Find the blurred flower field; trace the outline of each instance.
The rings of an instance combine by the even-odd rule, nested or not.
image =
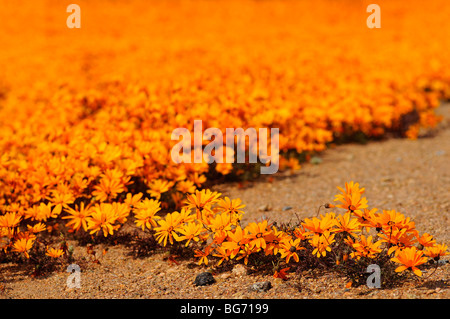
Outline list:
[[[330,256],[331,244],[338,239],[351,249],[336,260],[374,258],[383,250],[377,246],[384,242],[392,261],[419,275],[416,265],[425,264],[424,253],[433,258],[445,255],[446,247],[418,234],[406,217],[393,211],[373,212],[369,219],[362,216],[367,207],[350,208],[359,202],[358,186],[343,191],[340,199],[347,214],[337,216],[328,214],[305,222],[304,227],[287,234],[263,221],[240,228],[239,217],[245,210],[239,199],[219,198],[219,194],[203,188],[227,177],[246,178],[252,165],[218,164],[175,164],[171,158],[171,132],[178,127],[192,128],[194,119],[201,119],[205,127],[230,128],[280,128],[280,169],[298,169],[302,159],[324,150],[331,144],[361,136],[370,139],[394,135],[415,139],[423,129],[434,128],[440,119],[434,112],[441,100],[450,100],[450,8],[445,0],[419,1],[377,1],[381,8],[381,29],[369,29],[366,25],[368,1],[289,1],[285,0],[251,1],[110,1],[76,1],[81,9],[81,29],[69,29],[66,25],[66,1],[0,1],[0,219],[2,258],[28,259],[42,247],[48,258],[58,259],[69,252],[43,239],[49,233],[69,232],[74,236],[111,237],[126,223],[151,233],[161,246],[179,242],[195,248],[196,259],[207,264],[209,254],[223,261],[237,256],[245,260],[252,252],[279,255],[285,262],[296,261],[304,239],[317,258]],[[360,234],[364,227],[382,230],[378,243]],[[394,236],[396,241],[408,241],[404,251],[395,249]],[[361,241],[369,241],[372,248],[366,251]],[[377,219],[381,226],[366,224]],[[423,245],[417,252],[413,244]],[[341,232],[350,232],[345,239]]]

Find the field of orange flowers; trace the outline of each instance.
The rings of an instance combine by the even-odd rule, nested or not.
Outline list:
[[[175,164],[171,158],[171,132],[178,127],[192,128],[194,119],[201,119],[205,127],[280,128],[280,169],[298,169],[301,159],[326,149],[330,143],[352,139],[358,134],[370,139],[391,134],[417,139],[421,129],[434,127],[440,119],[433,113],[442,99],[450,99],[450,26],[448,20],[450,9],[445,0],[421,1],[378,1],[382,11],[382,28],[370,30],[366,25],[366,1],[176,1],[78,1],[82,19],[80,30],[66,27],[66,2],[48,0],[30,3],[23,1],[0,1],[0,75],[0,242],[2,259],[27,260],[44,251],[49,260],[61,258],[70,252],[48,241],[46,233],[69,233],[73,236],[109,237],[115,235],[127,223],[149,233],[162,246],[181,244],[192,248],[194,257],[201,265],[213,257],[220,263],[233,259],[247,262],[254,256],[273,256],[287,265],[308,254],[336,265],[374,259],[398,264],[394,271],[411,270],[420,277],[420,265],[445,255],[447,246],[436,243],[429,234],[418,234],[412,221],[396,211],[370,209],[358,184],[350,182],[336,198],[339,204],[326,206],[344,209],[344,215],[327,212],[291,227],[277,227],[264,221],[243,226],[239,223],[244,207],[239,199],[230,199],[203,187],[226,176],[246,178],[250,167],[230,163],[206,164]]]

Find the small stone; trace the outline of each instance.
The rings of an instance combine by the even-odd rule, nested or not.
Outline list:
[[[241,264],[238,264],[233,267],[232,272],[235,276],[243,276],[247,274],[247,270],[245,266]]]
[[[250,286],[249,290],[259,292],[265,292],[272,288],[272,285],[270,281],[266,281],[262,282],[254,283],[254,284]]]
[[[209,285],[215,283],[215,280],[213,276],[210,272],[203,272],[199,274],[198,274],[195,279],[194,281],[194,285],[198,286],[202,286]]]
[[[266,205],[261,205],[258,209],[258,211],[269,211],[271,208],[269,204],[264,204]]]
[[[170,274],[171,273],[175,273],[179,271],[178,268],[174,267],[170,267],[172,268],[168,268],[166,272],[166,273]]]
[[[281,278],[275,278],[273,279],[274,283],[273,286],[277,286],[284,285],[285,283],[283,279]]]
[[[293,208],[290,206],[286,206],[281,209],[284,211],[290,210]]]
[[[230,278],[232,274],[229,272],[224,272],[226,273],[222,273],[219,277],[222,279],[226,279]]]
[[[232,297],[234,299],[248,299],[248,298],[247,294],[246,294],[242,292],[237,292],[233,294]]]
[[[310,159],[310,163],[316,165],[320,164],[320,162],[321,164],[323,160],[320,157],[314,156]]]

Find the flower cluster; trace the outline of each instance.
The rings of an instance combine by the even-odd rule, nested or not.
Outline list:
[[[345,184],[345,189],[338,187],[342,193],[335,196],[336,205],[326,204],[327,208],[337,208],[346,210],[343,214],[328,212],[317,217],[307,218],[294,227],[277,227],[266,220],[249,223],[246,227],[242,227],[240,222],[244,207],[239,199],[220,198],[221,194],[207,190],[197,191],[189,196],[181,211],[168,214],[162,219],[147,228],[155,230],[157,240],[165,246],[169,243],[182,242],[193,247],[198,263],[208,265],[210,258],[217,260],[217,266],[228,260],[242,260],[247,265],[252,255],[274,256],[287,264],[300,264],[306,255],[310,255],[329,263],[342,266],[349,262],[366,259],[374,264],[383,257],[388,257],[391,263],[397,263],[396,272],[411,270],[418,276],[422,275],[419,266],[431,259],[435,261],[448,254],[446,245],[437,243],[429,233],[420,234],[411,219],[394,210],[384,210],[378,213],[376,208],[369,209],[366,198],[362,196],[365,188],[360,188],[358,183],[349,182]]]

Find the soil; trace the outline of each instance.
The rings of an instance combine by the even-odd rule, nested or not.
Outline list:
[[[184,298],[207,299],[234,298],[285,299],[320,298],[363,298],[448,299],[450,295],[450,264],[441,265],[430,277],[432,270],[425,271],[422,279],[413,279],[393,288],[370,289],[366,286],[345,288],[346,279],[336,273],[315,269],[301,273],[290,273],[288,280],[275,279],[271,274],[254,273],[241,265],[222,269],[199,266],[191,259],[181,257],[176,259],[176,263],[169,261],[167,253],[158,253],[142,258],[131,257],[129,248],[124,245],[97,245],[93,247],[99,260],[95,263],[85,247],[73,242],[75,260],[86,259],[81,265],[80,288],[68,288],[66,283],[69,275],[64,267],[44,276],[30,276],[30,268],[22,264],[6,263],[0,264],[0,297],[17,299],[84,298],[95,299],[126,298],[165,299]],[[349,181],[354,181],[366,188],[365,194],[371,207],[382,209],[395,209],[413,218],[420,233],[427,232],[433,235],[438,242],[450,246],[449,220],[450,202],[450,104],[442,104],[438,111],[444,115],[444,120],[437,129],[426,133],[417,140],[390,138],[380,141],[372,141],[365,145],[357,144],[347,144],[328,149],[320,155],[322,161],[318,164],[304,164],[298,172],[287,172],[261,178],[244,186],[237,184],[221,184],[214,188],[230,198],[241,198],[246,207],[242,224],[265,217],[277,222],[286,222],[314,216],[321,205],[332,201],[337,191],[336,186],[342,186]],[[208,270],[212,271],[215,283],[205,286],[195,286],[194,281],[197,275]],[[271,281],[271,288],[266,291],[252,291],[248,288],[256,283]]]

